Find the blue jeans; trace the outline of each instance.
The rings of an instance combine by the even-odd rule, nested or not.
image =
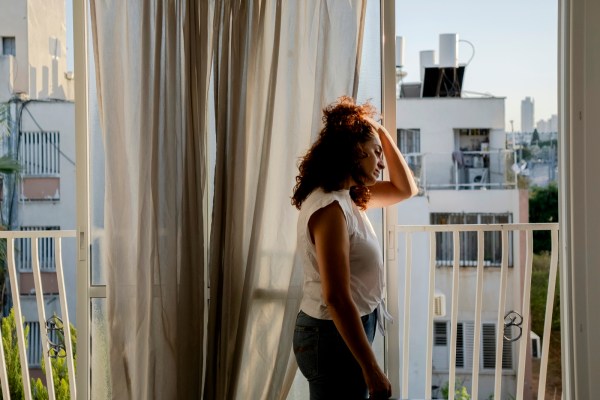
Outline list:
[[[369,399],[368,390],[360,366],[352,354],[332,321],[313,318],[300,311],[297,317],[293,341],[294,353],[300,370],[309,382],[310,400],[333,399],[353,400],[358,399]],[[372,345],[377,324],[377,309],[370,314],[361,318],[368,340]]]

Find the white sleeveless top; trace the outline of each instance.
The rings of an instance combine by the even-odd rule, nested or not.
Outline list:
[[[320,188],[314,190],[302,203],[297,226],[298,249],[300,252],[304,270],[304,290],[301,305],[301,310],[313,318],[332,320],[331,316],[322,295],[321,281],[317,262],[315,246],[312,242],[308,226],[309,218],[317,211],[337,200],[345,216],[349,240],[350,278],[351,294],[361,316],[369,314],[375,310],[382,302],[384,291],[384,279],[383,260],[379,243],[371,224],[365,212],[360,210],[351,199],[349,190],[343,190],[327,193]],[[380,326],[382,317],[388,313],[382,308],[379,317]]]

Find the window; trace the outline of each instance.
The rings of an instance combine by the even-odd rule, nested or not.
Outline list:
[[[51,272],[55,271],[55,257],[54,238],[42,238],[38,240],[38,258],[41,272]],[[23,239],[17,239],[15,244],[16,252],[16,261],[17,267],[20,272],[31,272],[32,270],[33,262],[31,252],[31,239],[21,238]],[[19,229],[22,231],[47,230],[45,231],[60,230],[60,226],[23,226]]]
[[[448,345],[447,336],[447,323],[445,322],[434,322],[434,346],[446,346]]]
[[[21,200],[56,200],[60,199],[60,132],[41,132],[22,132],[19,137],[19,161],[23,167],[22,176],[22,187]]]
[[[476,213],[431,213],[430,220],[432,224],[507,224],[512,222],[512,214],[508,213],[498,214]],[[484,232],[484,266],[500,267],[502,260],[501,232]],[[460,232],[460,266],[477,266],[477,232]],[[438,232],[436,235],[436,260],[437,266],[453,266],[453,236],[452,232]],[[509,247],[508,254],[509,258],[508,263],[509,267],[513,265],[513,247],[512,243],[513,233],[509,231],[508,238],[508,243]]]
[[[39,322],[36,321],[32,322],[25,322],[25,327],[29,329],[27,336],[27,344],[28,342],[27,353],[28,365],[31,367],[41,367],[41,361],[43,356],[43,352],[41,332]],[[48,332],[50,340],[54,343],[58,343],[58,335],[56,330],[49,330]]]
[[[472,369],[474,341],[474,323],[471,321],[457,322],[456,356],[455,367],[458,369]],[[449,363],[449,353],[450,341],[448,336],[450,323],[449,321],[434,321],[434,338],[433,363],[434,369],[441,370],[447,370]],[[483,323],[481,331],[482,335],[481,346],[481,357],[480,364],[483,369],[495,369],[496,331],[496,324],[492,323]],[[502,369],[512,369],[512,343],[504,339],[502,357]],[[505,330],[505,335],[509,337],[509,330]]]
[[[484,323],[482,326],[483,341],[482,339],[482,352],[483,360],[482,367],[485,369],[495,369],[496,347],[496,325],[492,323]],[[502,369],[512,369],[512,343],[505,339],[503,340],[502,361]],[[505,328],[504,335],[510,338],[510,330],[506,329]]]
[[[2,54],[5,55],[9,55],[16,56],[16,44],[15,37],[2,37]]]
[[[422,158],[420,146],[420,129],[397,129],[397,141],[398,147],[405,158],[409,166],[415,174],[415,176],[419,176],[421,168],[421,158]]]
[[[397,141],[400,151],[404,154],[416,153],[420,153],[420,129],[397,129]]]
[[[54,176],[60,173],[60,132],[22,132],[21,137],[20,150],[20,160],[24,169],[21,173],[26,176]]]

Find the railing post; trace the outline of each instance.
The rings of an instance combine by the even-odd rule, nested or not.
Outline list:
[[[24,332],[23,319],[21,314],[20,295],[14,256],[14,238],[11,237],[6,239],[7,241],[7,264],[9,273],[13,303],[14,314],[18,343],[24,394],[25,400],[31,400],[32,397],[26,349]]]

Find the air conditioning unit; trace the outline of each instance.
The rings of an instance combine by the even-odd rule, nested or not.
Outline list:
[[[440,293],[436,293],[434,296],[434,317],[444,317],[446,314],[446,306],[445,295]]]

